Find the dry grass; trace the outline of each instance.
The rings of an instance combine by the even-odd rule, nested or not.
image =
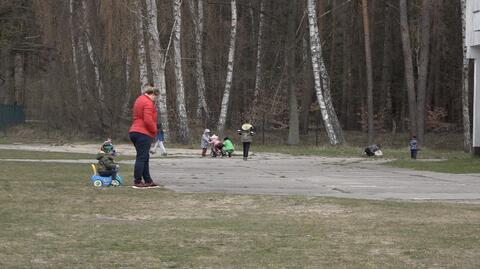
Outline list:
[[[214,194],[177,194],[164,189],[150,190],[135,190],[127,187],[99,189],[91,187],[88,180],[90,171],[88,165],[44,163],[27,166],[23,163],[11,162],[0,162],[0,242],[0,268],[7,268],[478,268],[480,264],[480,206],[463,204],[417,203],[302,197],[230,195]],[[126,171],[131,171],[131,167],[121,167]],[[124,172],[123,177],[132,177]]]

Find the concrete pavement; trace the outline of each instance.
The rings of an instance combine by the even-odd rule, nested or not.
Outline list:
[[[468,174],[458,175],[393,168],[382,165],[385,160],[376,161],[371,159],[357,158],[298,157],[278,154],[257,153],[247,161],[243,161],[241,156],[235,156],[231,159],[225,158],[201,158],[197,149],[167,149],[170,154],[166,158],[155,155],[151,160],[151,174],[157,182],[172,190],[180,192],[213,192],[245,194],[294,195],[323,196],[376,199],[389,199],[419,201],[443,201],[480,203],[480,174]],[[97,144],[73,145],[15,144],[17,145],[0,145],[0,149],[12,149],[85,153],[94,153],[99,149]],[[135,150],[131,144],[116,145],[118,151],[123,155],[135,155]],[[42,160],[50,162],[80,162],[91,163],[93,160]]]
[[[373,161],[363,158],[335,158],[282,156],[266,154],[258,154],[247,161],[243,161],[241,157],[218,159],[194,157],[186,159],[167,158],[153,159],[150,167],[153,177],[161,184],[170,189],[180,192],[213,192],[246,194],[329,196],[351,198],[414,200],[435,200],[480,203],[480,174],[459,175],[410,170],[393,168],[382,165],[380,161]]]

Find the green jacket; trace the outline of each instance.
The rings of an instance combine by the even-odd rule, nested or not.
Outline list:
[[[104,152],[99,152],[96,157],[96,158],[98,161],[97,165],[97,170],[99,173],[108,171],[116,169],[116,165],[117,165],[114,160],[112,155],[109,154]]]
[[[227,151],[231,151],[233,152],[234,150],[234,146],[231,140],[227,139],[228,140],[224,140],[223,145],[223,150],[229,152]]]

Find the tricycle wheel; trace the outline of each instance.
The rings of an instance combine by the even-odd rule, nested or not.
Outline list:
[[[93,183],[94,186],[97,187],[101,187],[103,184],[104,183],[100,180],[95,180]]]
[[[116,180],[112,180],[111,184],[113,187],[117,187],[120,186],[120,182],[119,181],[115,179]]]

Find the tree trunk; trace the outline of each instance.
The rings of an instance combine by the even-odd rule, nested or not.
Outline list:
[[[351,92],[353,83],[352,82],[352,65],[353,41],[353,37],[349,30],[350,30],[353,24],[353,16],[351,16],[351,12],[347,13],[349,11],[349,7],[345,6],[345,16],[342,20],[343,26],[343,47],[342,51],[343,57],[342,68],[343,72],[342,77],[342,88],[341,111],[342,121],[346,128],[351,128],[351,123],[353,116],[351,112],[353,111],[351,102],[352,96]]]
[[[82,1],[82,6],[84,14],[84,34],[88,57],[94,69],[95,79],[95,86],[97,90],[97,97],[99,101],[103,111],[105,107],[105,102],[103,90],[103,84],[100,76],[100,72],[99,65],[96,55],[97,55],[93,48],[91,40],[90,27],[91,27],[87,15],[88,10],[86,5],[86,1]],[[99,115],[103,112],[98,112],[99,116],[102,117]]]
[[[263,43],[264,27],[265,21],[264,16],[265,0],[260,0],[260,7],[259,22],[257,40],[256,60],[255,81],[254,92],[254,96],[252,104],[251,122],[255,122],[259,118],[258,111],[258,106],[260,93],[263,86],[262,73],[262,67]]]
[[[165,134],[165,140],[168,140],[170,133],[168,112],[167,103],[167,96],[165,78],[165,53],[162,49],[160,44],[159,33],[157,23],[158,12],[155,0],[146,0],[146,11],[148,20],[145,26],[148,31],[148,46],[150,50],[151,69],[154,85],[160,90],[160,95],[157,104],[157,110],[159,111],[161,124]],[[149,65],[147,61],[147,68]],[[148,58],[148,52],[147,54],[147,60]]]
[[[417,131],[416,126],[416,97],[415,90],[414,71],[412,59],[412,53],[410,37],[409,28],[407,9],[407,4],[406,0],[400,0],[400,23],[402,43],[404,61],[404,65],[405,79],[407,89],[408,97],[409,122],[410,132],[412,135],[416,135]]]
[[[125,90],[124,88],[125,95],[123,100],[124,100],[122,105],[121,112],[122,118],[128,118],[129,113],[130,111],[130,107],[131,91],[129,86],[130,84],[130,78],[131,62],[130,57],[131,56],[127,55],[125,61],[125,68],[124,72],[125,84]]]
[[[325,127],[330,144],[335,145],[339,144],[340,142],[332,124],[332,120],[324,99],[324,94],[322,91],[322,82],[323,76],[321,76],[321,72],[326,72],[325,67],[323,63],[323,68],[320,67],[321,63],[319,60],[321,57],[321,46],[318,29],[315,2],[315,0],[307,0],[307,4],[309,24],[310,45],[311,51],[312,65],[314,77],[315,85],[315,89]]]
[[[9,64],[10,60],[10,56],[9,51],[7,48],[0,48],[0,104],[6,104],[7,96],[9,89],[8,76],[7,78],[8,71],[11,66]]]
[[[196,58],[195,69],[195,77],[198,97],[198,101],[196,114],[196,118],[200,120],[203,111],[207,120],[209,120],[210,113],[208,107],[206,100],[205,93],[205,82],[203,70],[203,24],[204,17],[203,6],[203,0],[198,0],[198,7],[195,0],[189,0],[189,6],[192,16],[194,25],[195,47]]]
[[[391,55],[392,51],[392,44],[391,21],[391,11],[390,7],[388,3],[385,4],[384,29],[383,51],[382,68],[382,72],[380,93],[379,108],[379,112],[384,114],[384,124],[389,126],[391,122],[392,118],[392,110],[391,93],[390,95],[391,87],[391,81],[392,59]]]
[[[74,72],[74,77],[73,81],[74,85],[74,89],[77,96],[77,104],[81,112],[83,109],[83,100],[82,87],[80,69],[80,59],[81,51],[78,40],[76,36],[75,29],[78,27],[75,27],[74,17],[77,12],[76,9],[74,12],[74,0],[69,0],[69,16],[70,36],[72,47],[72,59]]]
[[[418,65],[417,97],[417,135],[418,145],[421,146],[424,144],[425,140],[424,134],[425,126],[425,105],[426,91],[428,75],[428,71],[430,55],[430,24],[431,26],[430,17],[430,11],[432,7],[431,0],[422,0],[422,6],[420,32],[421,36],[420,53],[420,57]]]
[[[25,97],[25,84],[24,63],[24,58],[21,52],[16,52],[14,56],[14,80],[15,100],[15,104],[20,105],[24,105]]]
[[[228,59],[227,68],[227,73],[222,101],[221,104],[221,109],[219,117],[218,126],[218,131],[220,135],[223,135],[225,127],[229,103],[229,99],[232,83],[234,62],[235,50],[236,39],[237,25],[237,17],[236,0],[231,0],[231,28]]]
[[[296,25],[295,21],[296,15],[296,7],[297,5],[294,1],[288,0],[289,10],[288,16],[287,37],[286,48],[285,46],[287,72],[289,77],[288,80],[288,100],[289,122],[289,130],[288,135],[287,144],[292,145],[298,144],[300,140],[299,135],[299,124],[298,105],[296,93],[295,82],[296,68],[295,62],[296,42],[296,34],[295,36]]]
[[[303,67],[302,78],[304,82],[304,91],[302,96],[300,118],[300,133],[304,135],[308,134],[309,128],[309,117],[311,104],[315,97],[315,93],[313,85],[313,79],[312,68],[309,68],[308,62],[310,58],[309,48],[308,41],[303,37],[303,57],[302,61],[303,63]]]
[[[325,63],[325,59],[323,55],[322,43],[320,39],[320,32],[317,23],[316,28],[318,36],[319,42],[319,49],[316,54],[317,55],[321,80],[320,83],[322,89],[327,112],[331,121],[332,126],[334,130],[339,144],[346,143],[343,135],[343,131],[339,121],[333,105],[333,101],[331,97],[331,82],[329,74]]]
[[[373,98],[373,74],[371,54],[370,29],[368,15],[369,17],[368,9],[367,0],[362,0],[362,7],[363,19],[364,31],[365,51],[365,55],[367,78],[367,108],[368,114],[368,143],[373,145],[374,139],[374,121]]]
[[[5,49],[5,62],[6,67],[5,74],[5,80],[4,84],[3,89],[5,89],[5,94],[4,98],[3,103],[9,105],[13,104],[15,101],[15,97],[14,82],[13,78],[14,72],[14,58],[11,52],[7,49]]]
[[[471,126],[470,122],[469,103],[469,61],[466,54],[467,50],[466,44],[466,26],[465,22],[466,10],[466,0],[461,0],[462,24],[462,29],[463,51],[463,59],[462,82],[462,107],[463,123],[464,145],[464,152],[470,153],[472,149]]]
[[[173,12],[175,20],[174,25],[174,37],[173,41],[174,53],[175,73],[176,85],[176,95],[177,109],[179,121],[179,132],[178,134],[179,142],[183,144],[190,144],[191,141],[190,132],[188,125],[188,119],[185,102],[185,94],[182,67],[181,42],[181,26],[182,22],[181,7],[182,0],[174,0]]]
[[[149,84],[148,71],[147,61],[146,48],[146,44],[148,39],[148,35],[147,26],[143,24],[148,23],[146,16],[143,16],[141,5],[138,8],[137,23],[140,34],[138,36],[138,58],[139,62],[140,88],[140,92],[141,94],[144,87]]]

